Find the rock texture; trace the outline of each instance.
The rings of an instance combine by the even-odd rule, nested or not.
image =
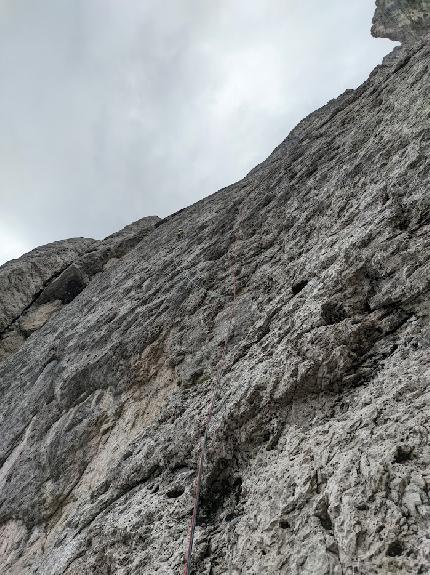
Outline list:
[[[373,35],[377,37],[384,37],[402,42],[414,42],[429,34],[430,26],[430,0],[376,0],[377,6],[372,29]]]
[[[11,353],[16,352],[30,335],[42,327],[54,313],[72,301],[88,284],[94,275],[102,271],[106,267],[113,265],[144,238],[160,219],[156,217],[147,217],[127,226],[122,230],[99,242],[95,240],[80,238],[56,242],[34,250],[17,260],[13,260],[0,267],[0,362]]]
[[[36,249],[17,260],[13,260],[0,267],[0,360],[9,353],[17,350],[24,341],[24,336],[17,327],[19,320],[33,305],[46,286],[76,259],[95,244],[95,240],[77,238],[53,243]]]
[[[56,310],[42,327],[0,365],[0,571],[8,575],[173,574],[181,572],[200,442],[216,378],[214,418],[210,427],[194,558],[194,574],[248,574],[425,574],[430,572],[430,389],[430,213],[429,182],[430,112],[428,101],[430,47],[423,43],[396,49],[359,89],[346,93],[300,123],[272,155],[243,180],[160,222],[132,249],[117,260],[104,256],[99,271],[72,301]],[[70,274],[86,273],[88,251],[75,259]],[[36,312],[46,314],[58,299],[48,295]]]

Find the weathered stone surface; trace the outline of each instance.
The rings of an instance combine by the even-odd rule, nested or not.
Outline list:
[[[415,42],[421,40],[430,33],[430,0],[376,0],[376,9],[375,16],[373,20],[372,33],[375,37],[380,37],[403,42]]]
[[[16,260],[12,260],[0,267],[0,333],[6,329],[13,321],[19,317],[26,307],[28,307],[49,282],[70,264],[73,260],[96,244],[96,240],[77,238],[53,243],[36,249]]]
[[[71,262],[97,243],[94,239],[76,238],[53,243],[36,249],[20,258],[9,262],[0,267],[0,360],[19,349],[25,338],[18,325],[19,318],[33,306],[44,289],[65,269],[69,266]]]
[[[358,90],[348,92],[302,121],[268,159],[241,181],[156,224],[155,228],[132,250],[97,274],[82,292],[56,314],[0,365],[0,571],[9,575],[180,574],[192,502],[197,456],[217,370],[221,373],[210,430],[194,559],[195,574],[346,574],[424,574],[430,572],[430,448],[428,443],[430,395],[430,283],[429,112],[426,96],[429,81],[430,47],[419,45],[396,49]]]
[[[21,331],[25,337],[27,337],[42,327],[49,319],[49,318],[61,308],[62,304],[61,300],[54,300],[30,310],[21,316],[18,322]]]
[[[16,352],[29,335],[44,325],[52,315],[58,311],[63,304],[69,304],[88,284],[94,275],[102,271],[106,265],[113,265],[129,251],[138,244],[160,219],[155,216],[143,218],[127,226],[122,230],[100,241],[88,239],[73,239],[55,243],[36,249],[20,258],[9,262],[0,268],[0,362],[12,353]]]
[[[89,251],[81,258],[75,264],[81,271],[83,278],[86,284],[96,273],[102,272],[106,265],[109,266],[116,262],[142,241],[145,237],[157,224],[161,219],[156,216],[151,216],[142,218],[119,231],[109,236],[98,244],[97,249]]]

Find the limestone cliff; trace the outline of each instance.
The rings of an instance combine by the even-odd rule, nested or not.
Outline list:
[[[162,221],[154,221],[119,254],[87,240],[57,246],[68,253],[53,259],[56,247],[44,248],[0,269],[2,275],[22,266],[22,282],[10,282],[2,299],[2,330],[19,329],[23,341],[5,354],[0,369],[0,572],[8,575],[181,574],[201,438],[216,380],[214,414],[209,431],[193,567],[195,574],[279,574],[292,575],[367,574],[426,574],[430,572],[430,325],[430,110],[428,98],[430,49],[421,36],[394,51],[358,90],[347,92],[301,122],[269,158],[239,182]],[[33,304],[35,313],[56,301],[57,308],[24,333],[21,323]]]
[[[156,217],[147,217],[127,226],[122,230],[98,242],[92,239],[78,238],[53,243],[34,250],[17,260],[13,260],[0,267],[0,362],[11,353],[16,352],[30,335],[42,327],[54,313],[72,301],[88,284],[95,274],[99,273],[109,266],[114,264],[143,239],[160,219]]]
[[[430,0],[376,0],[377,7],[373,23],[372,32],[375,37],[384,37],[402,42],[414,42],[421,39],[429,33],[430,29]]]

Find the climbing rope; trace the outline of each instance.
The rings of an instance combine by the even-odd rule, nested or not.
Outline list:
[[[221,366],[219,361],[214,379],[216,384],[213,387],[211,400],[202,438],[197,469],[197,474],[195,484],[193,510],[188,533],[188,540],[186,548],[185,556],[184,575],[190,575],[193,549],[194,545],[195,531],[200,501],[200,495],[207,441],[208,434],[213,415],[216,391],[220,388],[221,378]],[[233,289],[233,302],[228,326],[225,337],[222,358],[222,362],[225,362],[227,347],[235,316],[236,308],[237,285],[235,271],[235,257],[232,249],[230,265]]]
[[[194,499],[193,512],[190,524],[188,536],[188,542],[185,559],[184,575],[189,575],[191,567],[191,563],[194,540],[195,530],[199,506],[200,494],[203,471],[207,437],[210,423],[212,418],[214,399],[214,395],[213,393],[210,405],[204,433],[201,444],[195,488]]]

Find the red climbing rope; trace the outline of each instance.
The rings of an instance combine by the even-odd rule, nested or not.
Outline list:
[[[191,571],[191,564],[194,541],[195,531],[200,500],[200,494],[203,472],[207,438],[209,429],[213,414],[213,410],[216,390],[220,388],[221,374],[221,369],[219,364],[218,366],[215,378],[215,383],[213,390],[207,418],[202,439],[195,486],[193,510],[189,528],[187,545],[185,555],[184,575],[190,575]],[[233,304],[229,323],[225,338],[222,359],[224,362],[226,354],[227,345],[232,325],[234,320],[237,288],[236,278],[234,268],[234,257],[231,258],[231,269],[233,289]]]
[[[191,567],[191,561],[194,542],[194,537],[199,505],[200,493],[204,462],[206,443],[208,431],[213,411],[214,396],[213,394],[209,409],[209,412],[202,441],[198,465],[198,468],[195,487],[193,512],[190,524],[188,538],[188,542],[185,559],[184,575],[189,575]]]

